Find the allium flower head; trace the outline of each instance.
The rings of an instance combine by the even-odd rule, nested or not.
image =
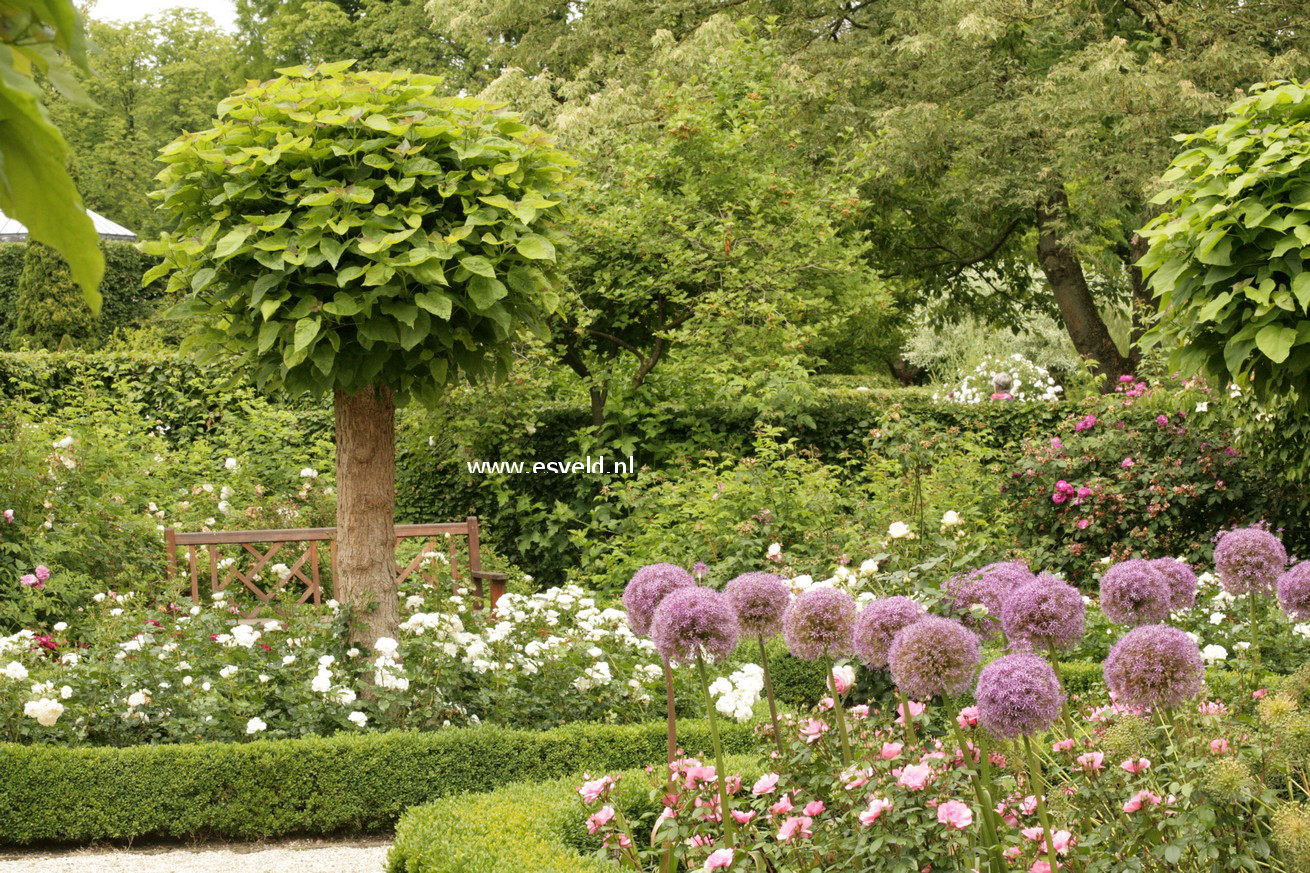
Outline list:
[[[1002,611],[1002,627],[1007,638],[1013,643],[1022,643],[1042,651],[1052,648],[1063,651],[1074,647],[1083,636],[1085,627],[1085,606],[1081,592],[1055,576],[1043,574],[1016,589],[1005,599]]]
[[[1004,601],[1010,592],[1035,578],[1027,564],[1021,561],[994,563],[968,573],[953,578],[944,583],[943,588],[953,597],[952,608],[969,628],[984,638],[994,637],[1001,629],[1001,615]],[[974,605],[982,605],[987,609],[988,616],[980,618],[972,614],[971,610]]]
[[[1165,576],[1170,589],[1170,607],[1172,611],[1191,609],[1195,606],[1197,583],[1197,577],[1191,566],[1185,562],[1169,558],[1152,559],[1149,563]]]
[[[1172,594],[1169,578],[1149,560],[1131,559],[1113,565],[1103,575],[1100,586],[1100,604],[1105,615],[1115,623],[1134,626],[1164,622],[1171,612]]]
[[[1204,667],[1200,651],[1196,643],[1182,630],[1157,623],[1136,628],[1124,636],[1111,650],[1102,667],[1107,686],[1120,702],[1129,706],[1146,707],[1173,706],[1193,698],[1201,691]]]
[[[783,616],[783,635],[791,655],[808,660],[814,660],[822,656],[838,657],[847,653],[851,645],[851,637],[856,615],[856,603],[851,595],[831,587],[819,587],[808,591],[791,601]]]
[[[790,590],[785,580],[778,575],[762,572],[748,572],[730,580],[723,592],[737,612],[743,634],[769,638],[782,630],[782,618],[790,599]]]
[[[670,563],[657,563],[642,567],[634,575],[625,588],[622,598],[629,625],[636,634],[643,636],[649,635],[653,613],[663,598],[674,589],[695,585],[695,580],[685,569]]]
[[[1310,561],[1304,561],[1296,564],[1279,576],[1277,583],[1277,592],[1279,603],[1287,614],[1293,618],[1302,621],[1310,619]]]
[[[888,664],[894,682],[908,697],[929,698],[936,695],[955,696],[967,690],[975,676],[980,657],[979,638],[959,621],[933,616],[927,616],[906,626],[894,636],[888,654]]]
[[[1285,568],[1288,558],[1286,550],[1277,536],[1260,527],[1251,527],[1224,532],[1220,537],[1214,551],[1215,566],[1222,585],[1229,594],[1268,593],[1274,590],[1278,577]]]
[[[995,736],[1008,739],[1044,731],[1057,721],[1066,696],[1051,665],[1044,659],[1035,655],[1021,653],[1003,656],[985,667],[979,677],[975,693],[980,724]]]
[[[693,586],[675,588],[657,606],[650,622],[651,637],[660,655],[671,661],[691,662],[700,654],[714,661],[726,660],[736,649],[740,633],[738,617],[731,604],[725,596],[711,589]]]
[[[925,613],[924,608],[908,596],[890,596],[876,599],[864,607],[857,616],[852,635],[852,649],[868,667],[880,669],[886,668],[888,664],[888,653],[893,639],[900,630],[923,617]]]

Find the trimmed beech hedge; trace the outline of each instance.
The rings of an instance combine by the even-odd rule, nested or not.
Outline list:
[[[433,732],[395,732],[290,740],[100,748],[0,745],[0,845],[24,845],[40,841],[85,842],[107,839],[210,837],[249,839],[284,835],[388,831],[407,808],[461,792],[485,791],[516,780],[543,781],[586,770],[598,772],[641,767],[664,759],[666,736],[663,723],[630,726],[576,725],[538,732],[490,727],[456,728]],[[702,754],[711,747],[707,723],[691,722],[679,726],[679,742],[689,753]],[[725,747],[732,752],[747,752],[752,746],[750,729],[739,724],[721,725]]]
[[[531,871],[535,873],[588,873],[614,870],[614,866],[591,856],[600,847],[598,838],[587,837],[584,828],[586,814],[576,792],[582,776],[578,774],[545,783],[515,783],[487,793],[454,796],[408,810],[397,825],[395,846],[388,855],[387,873],[500,873],[504,871]],[[628,814],[650,806],[647,775],[638,769],[619,774],[619,804]],[[725,761],[727,770],[741,774],[749,785],[761,772],[755,759],[735,756]]]

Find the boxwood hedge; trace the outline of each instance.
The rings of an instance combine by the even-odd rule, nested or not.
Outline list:
[[[429,732],[395,732],[290,740],[100,748],[0,745],[0,845],[23,845],[39,842],[85,842],[108,839],[207,837],[249,839],[283,835],[389,831],[405,809],[454,793],[489,790],[515,780],[546,781],[584,770],[599,772],[641,767],[664,759],[666,739],[663,723],[634,726],[573,725],[538,733],[485,726]],[[711,747],[707,724],[692,722],[680,726],[680,743],[689,753],[702,754]],[[723,724],[724,747],[740,754],[753,746],[748,727]]]

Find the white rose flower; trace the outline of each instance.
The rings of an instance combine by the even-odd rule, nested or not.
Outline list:
[[[905,522],[898,521],[891,524],[888,529],[889,536],[893,539],[905,538],[911,534],[911,527]]]
[[[390,655],[395,653],[398,648],[398,644],[395,639],[388,637],[379,637],[374,644],[375,650],[385,655]]]
[[[225,678],[230,678],[238,672],[238,667],[235,665],[225,665],[219,672],[220,677]]]
[[[364,727],[368,720],[368,716],[364,713],[360,711],[352,711],[347,717],[347,719],[359,727]]]
[[[1206,663],[1213,663],[1226,660],[1229,654],[1226,648],[1221,645],[1215,644],[1209,644],[1202,649],[1201,654]]]
[[[27,702],[24,707],[24,714],[34,719],[41,725],[45,727],[53,727],[64,710],[64,706],[57,701],[49,698],[42,698],[38,700]]]
[[[963,520],[959,514],[955,510],[950,510],[943,515],[941,523],[943,527],[952,527],[962,524]]]
[[[12,661],[3,669],[3,675],[10,679],[18,681],[26,680],[29,675],[27,668],[22,664],[16,661]]]
[[[246,734],[251,735],[266,730],[267,725],[263,720],[258,717],[253,717],[246,723]]]
[[[236,470],[237,466],[237,459],[230,457],[225,460],[224,466],[226,470],[230,472]]]

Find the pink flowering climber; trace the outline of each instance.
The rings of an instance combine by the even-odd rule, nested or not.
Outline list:
[[[607,794],[609,790],[613,787],[613,781],[610,776],[605,776],[598,779],[584,782],[578,791],[584,801],[589,804],[594,803],[599,799]]]
[[[774,791],[780,778],[779,774],[773,773],[769,773],[761,777],[752,787],[752,794],[758,796],[766,795]]]
[[[919,764],[904,766],[897,779],[897,784],[912,790],[923,790],[931,779],[933,772],[930,766]]]
[[[615,810],[608,805],[603,807],[589,817],[586,823],[588,834],[594,835],[614,818],[615,814]]]
[[[1123,811],[1126,813],[1133,813],[1137,812],[1143,808],[1157,805],[1161,803],[1162,798],[1148,790],[1144,789],[1138,792],[1123,805]]]

